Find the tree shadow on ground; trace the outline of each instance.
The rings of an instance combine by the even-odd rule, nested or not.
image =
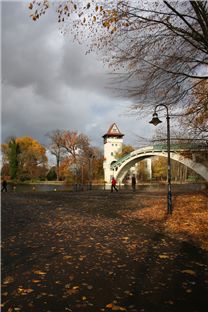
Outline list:
[[[122,303],[125,306],[134,306],[137,311],[153,312],[157,311],[172,312],[203,312],[207,311],[208,301],[208,295],[207,278],[208,274],[207,265],[207,254],[201,249],[187,242],[177,242],[171,239],[168,242],[168,237],[160,233],[155,233],[151,240],[151,244],[149,244],[144,260],[138,263],[136,274],[136,278],[137,282],[133,291],[133,295],[125,299]],[[167,242],[163,247],[161,242],[165,240]]]

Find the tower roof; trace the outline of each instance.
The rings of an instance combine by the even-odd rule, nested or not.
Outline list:
[[[117,125],[115,124],[117,123],[113,123],[108,130],[106,134],[103,135],[103,138],[110,137],[116,137],[121,138],[125,135],[121,133]]]

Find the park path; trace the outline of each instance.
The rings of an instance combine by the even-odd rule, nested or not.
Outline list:
[[[49,312],[79,311],[94,312],[102,311],[161,312],[198,312],[207,311],[208,301],[208,260],[207,253],[192,243],[179,238],[174,238],[162,232],[161,228],[152,227],[151,222],[143,222],[138,219],[127,218],[129,214],[136,209],[144,209],[143,199],[146,194],[127,192],[111,193],[107,191],[90,191],[86,192],[56,192],[2,193],[2,311]],[[153,193],[149,195],[154,206],[154,197],[165,201],[166,195]]]

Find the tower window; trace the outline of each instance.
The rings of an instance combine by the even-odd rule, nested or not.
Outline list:
[[[111,156],[113,156],[113,152],[111,152]]]
[[[114,144],[111,145],[114,146]]]

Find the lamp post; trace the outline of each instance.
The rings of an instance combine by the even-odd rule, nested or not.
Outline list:
[[[157,112],[157,108],[161,106],[166,108],[167,114],[166,121],[167,119],[167,147],[168,159],[167,163],[168,169],[168,187],[167,206],[167,212],[168,214],[172,214],[172,201],[171,182],[171,171],[170,152],[170,118],[168,110],[168,107],[164,104],[157,104],[155,108],[152,119],[149,123],[154,124],[152,125],[156,126],[163,121],[159,120]]]

